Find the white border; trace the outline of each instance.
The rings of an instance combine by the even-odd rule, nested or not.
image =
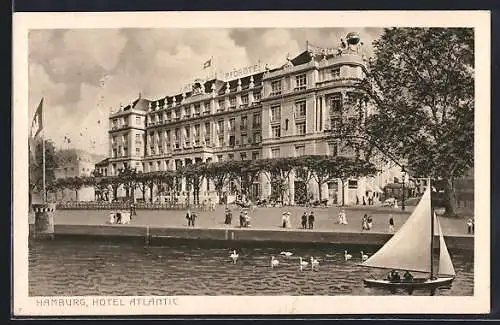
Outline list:
[[[13,99],[13,235],[13,313],[17,316],[52,315],[124,315],[155,314],[159,315],[216,314],[337,314],[420,313],[487,313],[490,309],[490,187],[490,127],[490,13],[486,11],[434,12],[430,11],[314,12],[153,12],[87,13],[15,13],[13,19],[14,66],[13,77],[14,90]],[[274,297],[238,296],[205,297],[201,296],[177,296],[177,305],[135,308],[128,306],[91,307],[94,297],[83,297],[89,307],[36,307],[36,298],[28,297],[28,221],[24,216],[28,216],[28,163],[27,141],[28,129],[28,29],[75,28],[117,28],[130,27],[154,28],[281,27],[317,27],[389,27],[393,26],[418,27],[424,26],[443,27],[475,27],[475,78],[476,100],[475,131],[475,184],[485,184],[485,186],[476,186],[475,199],[476,230],[475,247],[474,296],[470,297],[362,296],[278,296]],[[127,303],[131,297],[120,297],[122,302]]]

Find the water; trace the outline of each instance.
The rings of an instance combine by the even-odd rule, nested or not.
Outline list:
[[[57,239],[50,241],[31,242],[29,250],[29,296],[86,295],[298,295],[367,295],[410,294],[404,291],[390,292],[384,289],[366,288],[361,279],[371,276],[384,277],[386,270],[377,270],[356,266],[360,261],[360,250],[371,255],[378,247],[352,247],[336,246],[319,248],[314,246],[296,248],[284,247],[238,247],[239,259],[234,265],[229,257],[231,247],[218,247],[214,245],[189,245],[176,243],[165,246],[144,247],[141,243],[101,241],[86,239]],[[473,295],[473,257],[466,252],[451,252],[457,276],[451,287],[438,289],[432,293],[427,290],[415,290],[412,295]],[[320,260],[320,269],[313,271],[309,268],[299,271],[299,256],[308,260],[312,256]],[[271,270],[270,261],[273,254],[281,262],[277,268]],[[343,252],[349,248],[354,260],[345,262]],[[279,255],[282,250],[292,251],[294,255],[290,259]]]

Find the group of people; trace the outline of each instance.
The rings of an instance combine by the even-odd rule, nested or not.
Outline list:
[[[309,211],[309,214],[306,210],[302,215],[301,219],[301,223],[302,229],[313,229],[314,227],[315,217],[313,211]]]
[[[240,227],[242,228],[246,228],[250,227],[250,225],[251,219],[247,209],[242,209],[240,213]]]
[[[346,213],[344,209],[343,209],[339,212],[338,219],[338,224],[342,225],[346,225],[348,224],[347,217]]]
[[[197,214],[195,212],[191,212],[188,208],[186,215],[186,218],[188,222],[188,227],[190,226],[194,227],[195,226],[195,222],[197,217]]]
[[[362,230],[371,230],[373,226],[373,219],[371,215],[369,216],[366,214],[365,213],[362,219]]]
[[[213,202],[211,198],[209,198],[207,202],[206,198],[202,203],[202,211],[208,211],[212,212],[215,211],[216,207],[216,204],[214,200]]]
[[[398,271],[396,270],[392,270],[388,273],[387,278],[387,280],[391,282],[399,282],[401,281],[401,277]],[[406,281],[412,281],[414,277],[413,276],[409,271],[405,271],[403,278]]]

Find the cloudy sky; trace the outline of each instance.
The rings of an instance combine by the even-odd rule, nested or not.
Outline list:
[[[381,34],[380,28],[344,29],[340,28],[312,29],[187,29],[84,29],[32,30],[29,34],[29,109],[31,118],[42,96],[44,100],[46,137],[53,139],[58,147],[64,147],[64,137],[70,137],[73,147],[106,155],[108,150],[108,116],[111,108],[115,110],[122,104],[126,105],[138,97],[139,92],[148,99],[155,99],[178,92],[183,85],[206,75],[203,69],[203,63],[213,56],[215,68],[219,71],[227,71],[234,67],[242,67],[259,61],[272,67],[283,63],[288,53],[293,56],[304,50],[306,42],[323,47],[337,47],[341,38],[351,31],[359,32],[368,57],[372,52],[371,43]]]

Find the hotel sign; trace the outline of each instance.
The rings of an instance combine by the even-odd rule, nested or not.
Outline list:
[[[229,71],[223,72],[222,76],[225,81],[241,78],[255,74],[261,72],[261,66],[260,61],[259,63],[248,66],[241,68],[237,68],[239,69],[233,68],[233,69]]]
[[[308,51],[314,54],[319,55],[317,54],[324,55],[334,55],[338,53],[340,49],[336,48],[324,48],[316,46],[309,44],[307,44],[307,51]]]

